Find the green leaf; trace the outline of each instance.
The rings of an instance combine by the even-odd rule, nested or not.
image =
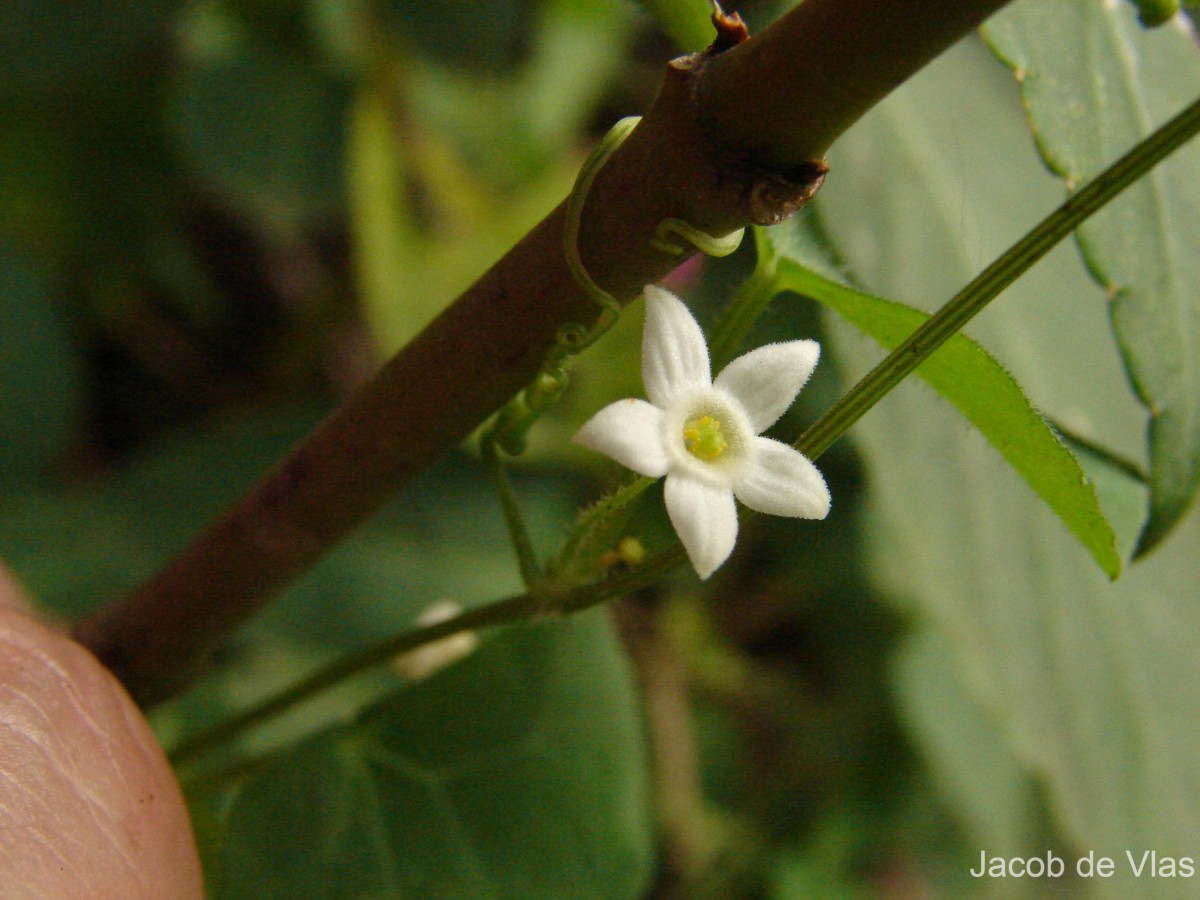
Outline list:
[[[1093,489],[1076,460],[1033,406],[1012,376],[976,342],[959,333],[917,369],[916,373],[960,410],[1064,522],[1110,578],[1118,577],[1121,566],[1112,529],[1102,513]],[[900,344],[929,317],[919,310],[843,286],[788,258],[778,259],[776,287],[807,296],[829,307],[890,351]]]
[[[75,154],[70,127],[59,117],[34,117],[25,110],[0,110],[0,232],[26,246],[35,247],[49,255],[58,252],[81,232],[80,193],[72,178]]]
[[[1126,848],[1153,848],[1162,855],[1189,855],[1200,842],[1200,774],[1193,763],[1200,733],[1200,666],[1194,643],[1200,627],[1195,575],[1200,519],[1191,516],[1171,543],[1111,584],[1039,500],[921,385],[911,380],[856,424],[854,436],[868,471],[873,572],[887,594],[903,599],[945,637],[960,683],[1000,728],[1015,759],[1042,787],[1047,810],[1067,847],[1122,859]],[[976,43],[968,42],[939,59],[876,108],[838,142],[829,155],[832,172],[819,201],[824,221],[849,270],[872,291],[913,303],[948,295],[1059,202],[1062,187],[1042,168],[1031,147],[1015,88]],[[1111,342],[1104,300],[1069,248],[1059,248],[1015,284],[972,325],[973,333],[1009,368],[1049,417],[1125,456],[1138,458],[1144,422]],[[847,377],[856,377],[877,361],[879,352],[850,327],[834,321],[833,350]],[[1118,873],[1101,891],[1124,898],[1185,897],[1194,887]],[[958,716],[956,704],[929,698],[938,707],[913,717],[921,734],[931,715]],[[993,787],[966,779],[962,789],[981,792],[971,803],[986,804]]]
[[[264,699],[336,657],[404,629],[432,602],[448,596],[466,608],[522,589],[499,505],[478,463],[455,453],[413,481],[404,493],[354,533],[235,636],[208,677],[179,700],[156,710],[155,727],[167,743]],[[103,482],[52,491],[11,490],[0,495],[0,555],[39,600],[61,617],[78,618],[149,577],[313,427],[327,408],[316,403],[251,406],[235,415],[218,416],[161,442]],[[248,740],[256,751],[293,741],[345,716],[381,691],[377,681],[365,677],[255,731]],[[547,477],[514,476],[535,545],[549,551],[573,516],[575,500],[563,483]]]
[[[207,521],[258,477],[292,442],[300,438],[317,421],[315,408],[282,407],[274,409],[256,407],[242,415],[218,417],[164,442],[105,481],[92,484],[76,484],[51,491],[28,491],[0,496],[0,556],[17,571],[30,591],[58,614],[73,617],[89,612],[105,599],[130,588],[189,540]]]
[[[571,188],[580,160],[576,155],[599,102],[605,97],[633,30],[628,8],[592,0],[555,0],[540,7],[525,27],[532,45],[520,68],[501,78],[404,58],[399,78],[387,67],[360,82],[353,104],[348,132],[348,191],[359,290],[374,340],[385,353],[403,345],[550,211]]]
[[[853,870],[855,845],[863,843],[866,837],[861,819],[853,809],[837,808],[812,828],[815,833],[806,846],[785,848],[775,859],[771,874],[771,896],[777,900],[805,900],[816,897],[826,900],[849,900],[874,895],[863,879],[847,875]]]
[[[334,729],[281,756],[247,780],[233,799],[217,868],[209,874],[215,898],[271,896],[471,898],[628,898],[642,895],[653,860],[644,771],[645,761],[634,691],[611,626],[602,610],[576,617],[508,631],[464,661],[374,707],[353,724]]]
[[[447,3],[442,0],[384,0],[380,4],[386,30],[396,32],[417,53],[434,57],[456,68],[465,68],[498,74],[514,67],[527,49],[531,30],[530,23],[536,14],[538,4],[531,0],[490,0],[484,3]],[[371,19],[364,17],[363,28],[370,28]]]
[[[683,52],[694,52],[702,50],[713,42],[715,35],[711,22],[712,8],[710,0],[640,0],[640,5],[645,8]]]
[[[1148,495],[1145,474],[1134,464],[1101,447],[1080,438],[1059,425],[1054,425],[1059,436],[1075,456],[1093,486],[1106,518],[1113,525],[1119,556],[1127,560],[1134,552],[1143,523],[1146,518]]]
[[[926,625],[909,634],[892,664],[896,691],[902,700],[909,726],[920,735],[933,764],[931,773],[967,826],[973,843],[996,855],[1027,855],[1035,850],[1037,834],[1033,783],[1012,753],[993,710],[982,709],[963,682],[949,643],[941,632]]]
[[[1195,239],[1200,232],[1200,206],[1196,201],[1196,185],[1200,183],[1200,146],[1193,144],[1180,150],[1116,203],[1082,227],[1077,238],[1090,270],[1111,296],[1113,325],[1132,381],[1151,416],[1149,429],[1151,505],[1137,553],[1146,553],[1164,539],[1188,509],[1200,485],[1200,256]],[[1135,23],[1131,6],[1095,0],[1025,0],[990,20],[986,32],[996,52],[1018,73],[1025,102],[1045,163],[1071,186],[1091,176],[1200,93],[1200,57],[1193,36],[1171,27],[1147,32]]]
[[[528,140],[548,155],[560,156],[569,147],[578,148],[578,136],[594,123],[595,111],[611,88],[634,32],[633,17],[625,5],[593,0],[555,0],[545,4],[540,12],[536,46],[516,86],[519,97],[513,111],[513,125],[528,133]]]
[[[635,34],[635,18],[627,6],[598,0],[553,0],[539,5],[537,14],[521,25],[531,46],[520,67],[502,77],[485,77],[475,72],[402,57],[400,95],[407,111],[408,130],[399,134],[402,149],[410,154],[421,150],[419,138],[430,132],[449,138],[471,177],[509,193],[554,168],[565,165],[577,170],[584,147],[595,137],[591,133],[604,100],[609,97]],[[490,200],[502,208],[512,203],[508,196]]]
[[[192,170],[210,186],[268,224],[289,228],[300,227],[307,218],[329,210],[342,196],[342,160],[348,91],[309,67],[277,55],[248,48],[229,56],[208,57],[182,68],[172,89],[171,118],[181,154]]]
[[[103,70],[125,65],[136,56],[136,47],[164,23],[165,14],[174,4],[165,0],[77,0],[48,4],[40,0],[5,0],[0,6],[0,95],[30,92],[41,92],[63,87],[85,85],[84,78],[105,74]]]
[[[82,383],[65,326],[56,309],[45,273],[0,239],[0,486],[8,489],[33,477],[65,448],[74,433],[81,404]]]

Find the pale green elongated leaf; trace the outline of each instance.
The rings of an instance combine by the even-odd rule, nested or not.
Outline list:
[[[231,803],[224,846],[211,879],[214,898],[278,897],[549,898],[630,898],[643,894],[653,861],[639,720],[630,677],[605,612],[600,611],[512,631],[488,641],[474,656],[377,705],[353,724],[332,730],[283,755],[247,780]]]
[[[973,433],[947,415],[936,395],[912,379],[864,417],[853,429],[870,483],[872,570],[884,588],[946,636],[953,665],[972,699],[991,714],[1015,760],[1039,782],[1065,852],[1111,856],[1121,868],[1109,879],[1092,879],[1080,888],[1097,897],[1191,898],[1195,881],[1132,876],[1124,854],[1151,848],[1161,856],[1193,856],[1200,843],[1200,772],[1194,762],[1200,738],[1200,659],[1194,651],[1200,623],[1196,558],[1200,558],[1200,521],[1189,517],[1173,540],[1111,584],[1050,513]],[[842,138],[829,154],[832,172],[819,200],[822,217],[847,266],[868,289],[913,304],[949,295],[1060,201],[1062,188],[1041,166],[1030,144],[1016,89],[973,41],[947,54],[885,101]],[[1052,420],[1141,463],[1144,419],[1113,346],[1102,296],[1069,248],[1059,248],[1021,279],[972,323],[972,333],[999,358]],[[878,360],[878,351],[849,326],[833,321],[832,355],[851,378]],[[911,718],[922,735],[930,715],[958,716],[957,705],[928,698],[933,708]],[[983,807],[992,788],[979,780],[960,779],[961,789],[981,791],[971,803]],[[941,758],[937,735],[924,738],[933,760]]]
[[[1152,417],[1149,425],[1151,508],[1138,550],[1143,554],[1162,540],[1188,509],[1200,484],[1200,197],[1200,145],[1191,144],[1175,154],[1117,202],[1080,229],[1078,240],[1091,272],[1111,295],[1113,324],[1132,381]],[[1022,0],[989,21],[986,33],[996,52],[1018,72],[1024,98],[1045,162],[1071,185],[1084,181],[1200,93],[1200,54],[1193,36],[1174,26],[1147,31],[1137,24],[1132,6],[1096,0]]]
[[[1064,522],[1110,578],[1118,577],[1121,567],[1112,527],[1102,513],[1095,492],[1072,454],[1031,404],[1013,377],[979,344],[959,333],[918,368],[916,373],[960,410]],[[889,350],[894,349],[929,317],[921,311],[841,285],[786,257],[777,261],[777,288],[805,295],[829,307]]]

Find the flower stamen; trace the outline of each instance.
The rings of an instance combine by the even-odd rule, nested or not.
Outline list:
[[[684,444],[689,453],[704,462],[712,462],[721,456],[729,445],[722,431],[720,421],[709,415],[704,415],[686,422],[683,429]]]

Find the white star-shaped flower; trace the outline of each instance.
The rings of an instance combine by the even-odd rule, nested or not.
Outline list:
[[[575,442],[606,455],[638,473],[650,477],[666,476],[664,495],[669,517],[699,577],[706,578],[728,558],[736,542],[738,527],[735,497],[753,510],[781,516],[821,519],[828,515],[831,499],[825,481],[811,461],[787,444],[761,436],[791,404],[817,365],[820,347],[814,340],[798,340],[766,345],[735,359],[713,380],[707,345],[702,331],[684,303],[667,291],[651,285],[645,288],[646,312],[641,375],[649,401],[634,399],[619,400],[598,412],[574,435]]]

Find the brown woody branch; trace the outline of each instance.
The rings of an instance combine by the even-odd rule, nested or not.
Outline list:
[[[142,588],[81,623],[75,635],[112,669],[141,704],[152,704],[186,686],[214,647],[445,451],[454,446],[532,379],[563,322],[591,323],[598,311],[572,279],[562,253],[564,206],[558,207],[258,484]],[[587,198],[579,249],[593,279],[624,304],[683,260],[654,249],[649,242],[660,220],[674,216],[718,237],[747,225],[779,222],[809,197],[824,168],[819,160],[837,137],[877,101],[1004,4],[1007,0],[808,0],[757,36],[743,41],[728,20],[720,21],[718,39],[710,51],[671,62],[659,95],[640,125],[600,171]]]

